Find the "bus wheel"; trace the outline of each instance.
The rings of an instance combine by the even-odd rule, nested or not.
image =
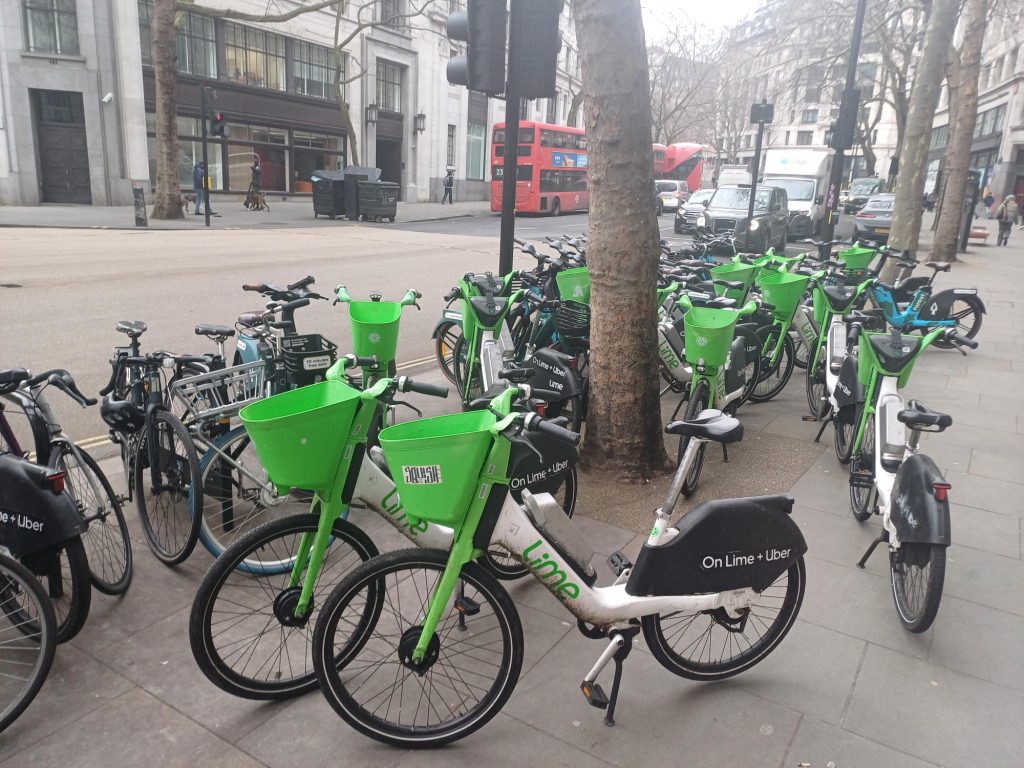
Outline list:
[[[551,212],[552,216],[559,216],[561,212],[560,207],[560,202],[558,198],[554,198],[552,203]]]

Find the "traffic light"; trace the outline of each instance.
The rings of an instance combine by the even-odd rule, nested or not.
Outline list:
[[[506,84],[505,80],[506,34],[507,23],[506,0],[468,0],[467,10],[450,14],[447,20],[447,34],[450,39],[467,43],[467,55],[450,58],[447,67],[447,78],[450,84],[467,86],[471,90],[482,92],[492,96],[504,93]]]
[[[563,0],[512,0],[516,4],[512,16],[515,25],[514,36],[516,50],[514,54],[518,59],[518,67],[520,96],[527,99],[552,97],[556,95],[555,83],[557,59],[561,46],[559,20],[564,4]]]
[[[227,136],[227,127],[224,115],[221,112],[215,111],[211,113],[211,136],[226,138]]]

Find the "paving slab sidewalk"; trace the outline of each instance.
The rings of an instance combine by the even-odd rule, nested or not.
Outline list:
[[[188,563],[171,572],[151,558],[131,510],[137,570],[130,594],[119,600],[96,595],[83,634],[59,651],[50,679],[32,708],[0,738],[0,766],[282,766],[466,766],[687,764],[712,766],[961,767],[1011,768],[1024,752],[1024,568],[1021,552],[1024,509],[1024,313],[1018,294],[1024,282],[1024,233],[1015,231],[1009,247],[975,246],[938,285],[978,287],[988,307],[977,350],[964,358],[954,351],[927,351],[906,393],[954,416],[953,428],[924,442],[952,482],[953,531],[942,606],[933,628],[921,635],[909,635],[897,622],[882,550],[860,571],[854,562],[878,531],[877,522],[857,523],[848,512],[847,476],[830,451],[831,432],[789,491],[798,499],[794,517],[808,538],[808,586],[799,621],[779,649],[760,665],[729,681],[701,685],[666,674],[643,646],[627,660],[616,728],[609,729],[579,695],[578,683],[604,646],[584,639],[551,595],[532,582],[509,586],[523,619],[528,652],[523,677],[503,713],[481,732],[443,751],[407,753],[378,745],[348,730],[318,694],[279,704],[242,701],[223,694],[200,675],[189,654],[186,630],[191,594],[211,560],[201,547]],[[799,370],[778,403],[741,411],[748,434],[811,442],[817,425],[801,422],[802,378]],[[633,531],[593,519],[582,505],[577,514],[583,532],[605,554],[619,547],[633,554],[643,539]],[[709,451],[701,484],[744,468]],[[617,502],[630,508],[631,490],[621,486]],[[630,510],[640,517],[651,513],[646,500]],[[120,468],[106,461],[110,476],[117,479]],[[439,381],[437,370],[421,373],[428,380]]]

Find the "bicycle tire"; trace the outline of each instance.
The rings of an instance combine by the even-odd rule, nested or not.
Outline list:
[[[809,367],[805,368],[805,392],[810,413],[818,419],[824,418],[830,405],[827,390],[823,365],[819,364],[813,368]]]
[[[439,325],[436,330],[435,343],[435,355],[440,369],[444,376],[452,383],[456,383],[453,367],[453,355],[455,345],[462,336],[462,329],[460,324],[454,321],[448,321]]]
[[[666,632],[666,620],[680,614],[654,614],[642,617],[641,622],[645,640],[654,657],[663,667],[677,675],[691,680],[708,681],[721,680],[738,674],[760,662],[776,648],[794,624],[801,605],[806,584],[805,562],[802,556],[786,570],[787,583],[781,606],[763,638],[755,643],[747,641],[746,648],[727,660],[721,659],[717,662],[710,661],[711,649],[721,646],[723,654],[726,648],[742,647],[741,643],[732,641],[733,634],[742,634],[746,641],[745,619],[740,633],[724,625],[738,620],[730,618],[722,609],[692,614],[694,618],[680,620],[686,624],[676,633],[674,625]],[[698,623],[697,638],[682,650],[698,643],[698,661],[685,657],[674,649],[672,639],[677,638],[682,642],[693,635],[686,634],[693,625]],[[702,614],[708,616],[711,622],[706,630],[700,630],[698,619]],[[712,638],[717,625],[724,633],[725,640],[720,643]],[[708,662],[702,661],[705,648],[708,652]],[[762,595],[775,587],[774,583],[763,591]],[[707,640],[700,639],[706,634]]]
[[[464,403],[471,402],[474,398],[482,395],[483,391],[479,376],[479,365],[476,366],[476,371],[474,375],[474,380],[471,385],[472,389],[467,393],[466,389],[465,374],[467,366],[466,355],[467,342],[465,336],[461,336],[453,349],[453,360],[452,365],[454,377],[454,383]]]
[[[860,522],[864,522],[872,516],[878,496],[877,491],[874,486],[867,488],[851,485],[850,490],[851,510],[854,518]],[[867,468],[873,475],[875,464],[874,460],[875,444],[875,431],[874,418],[869,418],[865,425],[861,441],[861,447],[857,461],[859,469]]]
[[[56,643],[61,644],[74,638],[84,625],[91,607],[91,578],[86,552],[80,536],[75,536],[56,545],[20,558],[20,562],[30,570],[43,585],[53,606],[57,627]]]
[[[470,586],[477,609],[470,616],[462,613],[453,605],[438,624],[436,656],[422,676],[396,659],[400,675],[404,666],[408,673],[401,686],[411,677],[418,687],[425,678],[433,694],[439,694],[443,686],[457,687],[451,674],[445,680],[435,679],[431,671],[436,663],[443,673],[451,648],[468,647],[475,638],[498,636],[473,650],[480,656],[467,655],[466,666],[453,667],[460,682],[468,687],[463,676],[473,676],[475,681],[488,676],[476,671],[486,662],[482,655],[497,652],[495,679],[475,703],[469,703],[470,691],[458,697],[459,715],[447,705],[454,718],[450,723],[407,725],[391,720],[391,705],[382,717],[365,709],[355,698],[366,686],[361,683],[351,691],[343,677],[365,674],[373,660],[363,665],[358,655],[351,656],[344,667],[332,662],[337,657],[335,641],[339,626],[351,602],[364,590],[385,590],[389,575],[403,571],[436,572],[438,580],[449,558],[447,551],[428,549],[408,549],[386,553],[363,564],[339,583],[322,609],[314,634],[314,664],[323,694],[339,716],[364,735],[391,745],[405,747],[439,746],[464,738],[483,726],[500,711],[516,685],[522,667],[524,644],[520,620],[513,601],[495,578],[477,563],[466,563],[461,572],[462,589]],[[359,627],[342,647],[372,648],[372,653],[379,658],[381,646],[400,648],[419,634],[412,621],[417,621],[426,613],[426,599],[432,592],[425,577],[422,591],[415,582],[416,575],[408,575],[401,583],[415,586],[419,605],[408,595],[404,603],[412,618],[400,642],[375,634],[383,621],[385,632],[389,632],[393,623],[402,629],[407,620],[391,598],[382,598],[388,613],[380,613],[371,628]],[[402,698],[394,712],[397,720],[408,710],[414,697]],[[467,627],[455,643],[447,644],[448,635],[459,625]],[[441,708],[429,705],[425,716],[434,711],[440,717]],[[386,676],[396,679],[392,687],[398,687],[397,675],[389,671]],[[484,691],[487,680],[474,686]],[[420,712],[418,701],[412,717]]]
[[[265,486],[261,489],[255,486],[252,480],[238,469],[238,464],[256,476],[267,477],[244,427],[239,426],[214,440],[213,446],[200,458],[200,471],[202,508],[197,508],[194,503],[195,495],[190,492],[190,514],[200,518],[200,542],[214,558],[219,557],[231,544],[242,536],[271,520],[301,514],[309,510],[309,499],[294,495],[279,496],[271,487]],[[245,570],[248,566],[243,562],[239,567]],[[236,510],[241,505],[241,514]],[[224,468],[228,475],[222,474]]]
[[[769,355],[763,354],[761,360],[760,379],[750,397],[750,401],[756,403],[768,402],[782,392],[791,377],[794,366],[794,351],[792,338],[787,334],[782,340],[782,347],[777,360],[772,364]],[[758,333],[764,340],[761,349],[769,348],[774,349],[781,332],[778,326],[758,329]],[[776,377],[774,381],[762,389],[761,385],[769,381],[771,377]]]
[[[799,332],[791,327],[790,334],[794,341],[794,366],[801,369],[806,369],[809,361],[809,353],[802,337]]]
[[[684,415],[684,420],[690,420],[694,418],[702,411],[710,407],[710,391],[708,383],[704,378],[697,382],[693,391],[690,395]],[[684,481],[682,488],[683,497],[689,498],[695,491],[699,478],[707,446],[707,443],[702,443],[699,448],[693,464]],[[682,462],[687,446],[692,438],[681,435],[677,451],[677,464]]]
[[[133,480],[136,502],[146,540],[155,556],[166,565],[173,566],[181,563],[190,556],[198,540],[201,519],[191,513],[192,507],[202,508],[202,488],[200,480],[199,462],[191,436],[177,417],[165,410],[156,410],[149,416],[159,440],[166,440],[174,459],[170,463],[159,452],[161,481],[167,475],[168,482],[153,495],[151,487],[146,487],[152,476],[149,464],[148,446],[150,431],[149,423],[144,426],[138,443]],[[169,512],[165,513],[153,505],[158,498],[162,506],[170,504]]]
[[[84,479],[76,479],[72,468],[68,466],[66,456],[78,459],[68,445],[61,444],[55,451],[51,460],[53,468],[65,470],[66,491],[75,499],[87,525],[81,537],[85,548],[90,570],[92,585],[103,594],[118,595],[125,593],[130,586],[133,574],[133,557],[129,529],[119,501],[108,480],[93,457],[83,449],[77,448],[85,466],[79,467],[79,471],[92,473],[94,479],[105,496],[102,512],[83,500],[92,486]],[[93,499],[92,504],[99,505],[100,499]]]
[[[857,431],[864,411],[863,407],[856,407],[851,405],[841,409],[833,421],[834,441],[835,454],[840,464],[846,466],[851,460]],[[854,414],[851,421],[847,417],[850,412]]]
[[[371,539],[359,528],[344,520],[334,521],[332,539],[326,552],[313,596],[313,609],[299,626],[285,627],[273,608],[281,606],[291,569],[287,562],[294,563],[295,539],[317,532],[319,515],[305,514],[269,522],[235,541],[214,563],[198,588],[190,612],[189,637],[192,653],[201,671],[217,687],[237,697],[255,700],[285,700],[313,690],[318,685],[312,665],[311,628],[320,608],[330,591],[355,562],[363,563],[378,553]],[[254,663],[255,670],[269,669],[263,680],[235,669],[225,655],[238,655],[237,648],[228,654],[212,630],[218,620],[218,600],[225,590],[229,626],[224,631],[244,632],[247,625],[240,612],[250,601],[244,595],[252,594],[251,602],[262,612],[254,625],[259,629],[269,625],[281,632],[270,639],[270,659],[279,648],[288,651],[288,669],[301,666],[301,673],[284,676],[285,661],[279,658],[277,664],[263,659],[257,646],[242,649]],[[256,567],[254,554],[262,550],[274,558],[262,561],[268,566],[261,570]],[[238,566],[248,561],[251,567],[244,572]],[[356,556],[350,564],[348,550]],[[300,659],[302,640],[304,657]],[[337,578],[331,579],[336,567]]]
[[[943,589],[946,555],[944,546],[936,544],[912,543],[903,543],[898,550],[890,550],[890,579],[896,609],[902,623],[911,633],[920,633],[926,631],[932,624],[937,614]],[[903,570],[908,567],[919,569],[926,561],[928,570],[922,579],[920,606],[913,606],[918,601],[911,599],[907,589],[912,589]]]
[[[980,332],[983,314],[981,301],[975,296],[970,294],[958,295],[950,307],[949,317],[957,320],[956,333],[961,336],[972,339]],[[945,341],[940,337],[933,342],[933,346],[943,349],[951,349],[956,345]],[[972,317],[971,325],[967,330],[961,331],[961,318]],[[958,301],[967,305],[967,310],[953,311]],[[922,336],[931,329],[921,329]]]
[[[16,671],[30,668],[21,687],[8,704],[0,703],[0,733],[18,718],[31,703],[43,685],[52,665],[57,643],[57,629],[53,606],[42,585],[27,568],[12,558],[0,554],[0,613],[11,622],[11,626],[0,625],[0,668],[13,671],[5,672],[5,691],[11,686],[10,680],[17,680]],[[38,628],[34,633],[25,635],[22,616]],[[34,641],[38,648],[22,645],[17,640]],[[26,599],[31,606],[25,604]]]

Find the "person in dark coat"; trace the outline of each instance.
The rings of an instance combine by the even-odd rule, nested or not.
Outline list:
[[[203,198],[203,182],[205,174],[205,167],[202,161],[197,161],[193,168],[193,187],[195,202],[195,206],[194,215],[201,215],[200,209]]]
[[[443,181],[444,191],[441,203],[444,204],[446,201],[453,204],[454,170],[448,170],[447,174]]]

